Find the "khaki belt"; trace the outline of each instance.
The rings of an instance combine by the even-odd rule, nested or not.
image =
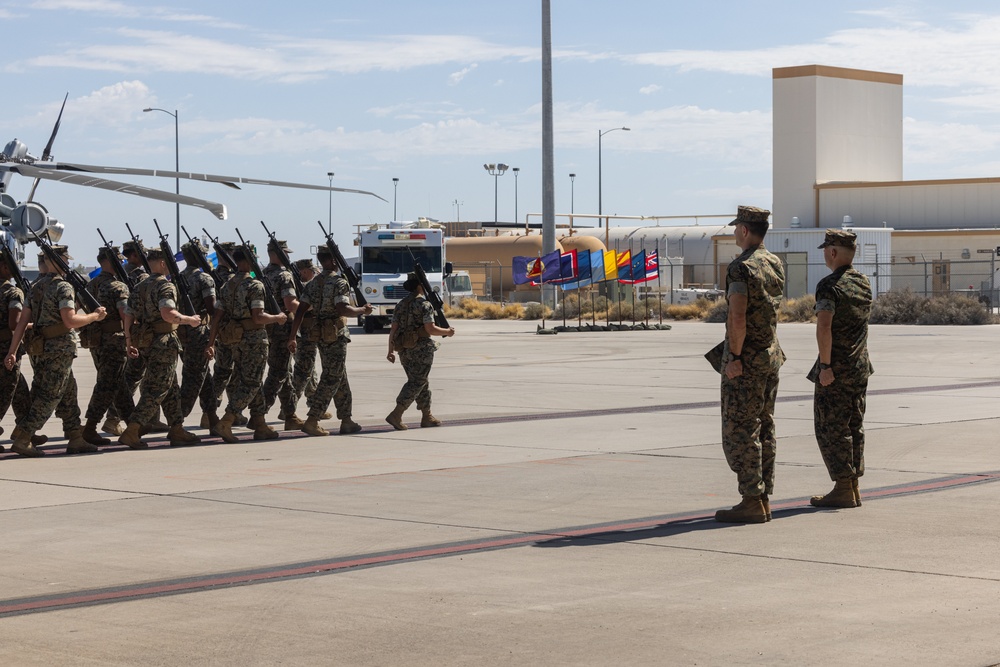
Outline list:
[[[43,338],[50,339],[63,335],[69,334],[71,330],[61,323],[59,323],[40,328],[40,331]]]
[[[124,331],[123,322],[122,320],[117,318],[112,320],[105,320],[99,323],[100,325],[100,331],[108,333],[116,333]]]
[[[174,332],[178,329],[178,324],[169,323],[162,321],[152,323],[151,327],[152,331],[157,334],[162,334]]]

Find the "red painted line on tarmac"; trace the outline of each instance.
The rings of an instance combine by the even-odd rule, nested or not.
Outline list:
[[[457,542],[283,566],[219,574],[205,577],[174,580],[0,601],[0,617],[80,606],[153,598],[166,595],[206,591],[215,588],[254,584],[300,577],[334,573],[360,568],[396,564],[419,560],[514,547],[568,538],[588,538],[615,541],[610,534],[712,519],[714,511],[666,515],[617,522],[502,536],[471,541]],[[894,497],[958,487],[973,484],[1000,481],[1000,471],[959,476],[865,491],[863,498],[867,500]],[[796,508],[809,508],[808,499],[791,499],[771,503],[772,512]]]

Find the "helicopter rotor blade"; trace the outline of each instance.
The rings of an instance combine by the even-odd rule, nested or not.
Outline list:
[[[41,161],[48,162],[51,158],[53,145],[61,124],[61,118],[63,114],[68,97],[68,91],[65,96],[62,105],[52,132],[42,154]],[[37,188],[40,182],[40,178],[36,178],[33,183],[27,199],[28,202],[32,202]]]
[[[263,185],[280,187],[340,192],[373,196],[385,202],[387,200],[372,192],[360,190],[327,186],[270,180],[195,173],[133,168],[111,167],[73,163],[52,163],[44,166],[51,169],[62,171],[76,171],[92,173],[114,174],[140,176],[151,176],[219,183],[235,189],[240,189],[237,184]]]
[[[0,171],[9,171],[28,177],[56,181],[128,194],[150,199],[186,205],[207,210],[221,220],[225,220],[227,216],[226,208],[223,204],[173,193],[95,177],[77,173],[68,173],[34,165],[12,164],[0,164]]]

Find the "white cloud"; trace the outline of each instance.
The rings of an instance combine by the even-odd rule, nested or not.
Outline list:
[[[452,73],[449,77],[449,85],[457,85],[470,73],[479,66],[475,63],[472,64],[456,72]]]
[[[649,95],[657,92],[662,89],[660,85],[654,84],[650,84],[639,89],[639,92],[644,95]]]

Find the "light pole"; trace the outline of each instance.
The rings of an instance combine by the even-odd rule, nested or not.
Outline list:
[[[399,179],[398,177],[393,177],[392,179],[394,187],[394,198],[393,205],[394,203],[393,216],[393,221],[397,221],[397,190]]]
[[[599,228],[602,223],[602,169],[602,147],[601,149],[602,142],[601,140],[604,135],[617,130],[630,131],[630,128],[626,127],[620,127],[616,128],[613,128],[606,131],[599,131],[599,167],[598,171],[599,179],[598,189],[599,199]]]
[[[519,167],[514,167],[510,170],[513,172],[515,179],[515,209],[514,222],[516,226],[518,219],[518,177],[520,169]]]
[[[571,218],[575,211],[574,205],[575,197],[575,181],[576,173],[570,173],[569,175],[571,182]]]
[[[495,210],[494,223],[497,224],[498,220],[498,178],[504,174],[509,169],[508,165],[501,163],[496,164],[483,164],[484,168],[495,180]]]
[[[332,235],[332,183],[334,175],[334,172],[326,172],[329,179],[329,184],[331,189],[329,191],[329,204],[328,233]]]
[[[460,211],[460,205],[465,202],[460,202],[460,201],[456,199],[452,201],[456,208],[456,222],[461,222]]]
[[[179,172],[179,127],[178,112],[176,109],[172,112],[161,108],[144,108],[143,112],[159,111],[167,114],[173,117],[175,121],[175,172]],[[180,203],[176,201],[176,218],[175,245],[178,249],[180,245]],[[179,174],[175,179],[175,191],[179,196]]]

